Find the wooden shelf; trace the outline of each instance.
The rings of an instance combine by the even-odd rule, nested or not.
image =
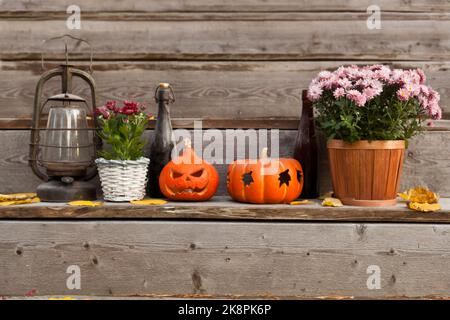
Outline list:
[[[3,274],[12,276],[1,286],[0,296],[22,296],[32,288],[37,288],[37,296],[60,295],[73,295],[73,291],[66,289],[67,268],[72,265],[79,266],[83,277],[82,288],[75,293],[80,296],[178,298],[229,298],[236,299],[245,297],[302,299],[321,298],[403,298],[446,299],[450,296],[448,265],[450,233],[450,198],[441,199],[442,210],[435,213],[421,213],[408,210],[403,203],[393,207],[373,208],[342,207],[338,208],[322,207],[318,201],[310,205],[253,205],[236,203],[224,197],[217,197],[211,201],[200,203],[170,203],[160,206],[139,206],[106,203],[100,207],[72,207],[65,204],[45,203],[0,207],[0,258]],[[382,286],[380,290],[368,290],[366,284],[368,276],[367,269],[372,264],[382,269]]]
[[[245,204],[234,202],[227,197],[215,197],[211,201],[198,203],[192,202],[169,202],[163,205],[140,206],[127,203],[110,203],[106,202],[100,207],[80,207],[70,206],[64,203],[42,203],[0,207],[0,219],[138,219],[221,220],[290,221],[302,221],[389,222],[450,223],[450,198],[440,199],[442,208],[439,212],[427,213],[416,212],[406,208],[405,203],[400,202],[396,206],[388,207],[367,208],[347,206],[333,208],[321,206],[319,201],[315,200],[313,204],[305,205],[263,205]]]
[[[194,129],[195,121],[201,121],[202,129],[208,129],[212,128],[217,129],[269,129],[292,130],[297,130],[299,122],[299,118],[286,118],[282,117],[272,118],[235,119],[207,118],[203,119],[199,118],[172,118],[172,125],[174,129]],[[5,130],[31,130],[32,121],[31,118],[0,118],[0,129]],[[434,122],[434,127],[426,127],[426,131],[450,131],[450,120],[439,120]],[[154,129],[157,120],[149,120],[148,129]],[[43,119],[41,125],[44,130],[46,123],[46,119]]]

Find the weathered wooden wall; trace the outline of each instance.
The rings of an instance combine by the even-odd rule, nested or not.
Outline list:
[[[99,103],[112,99],[133,98],[150,103],[155,85],[162,80],[173,84],[179,100],[173,111],[176,117],[205,117],[238,118],[279,116],[294,117],[299,116],[299,93],[317,72],[325,68],[335,68],[341,64],[382,62],[404,67],[423,67],[427,73],[430,82],[441,94],[445,117],[450,118],[450,91],[448,81],[450,58],[450,5],[448,1],[377,1],[382,11],[381,30],[369,30],[366,25],[367,16],[366,9],[374,1],[265,1],[261,0],[209,1],[125,1],[33,1],[2,0],[0,6],[0,57],[2,61],[0,83],[0,118],[30,116],[35,83],[41,71],[39,62],[42,40],[66,33],[85,38],[93,44],[96,59],[95,74],[99,89]],[[81,30],[68,30],[66,26],[67,7],[73,3],[81,7]],[[46,47],[46,58],[51,60],[62,56],[62,46],[56,47],[56,43]],[[86,47],[76,43],[71,46],[76,54],[74,59],[87,59]],[[52,84],[49,91],[53,92],[59,86]]]
[[[123,100],[132,98],[147,103],[152,113],[156,113],[156,107],[152,100],[154,89],[158,82],[165,81],[172,83],[175,90],[177,100],[172,109],[173,117],[222,118],[243,119],[269,117],[300,117],[300,91],[307,87],[312,78],[323,68],[334,68],[354,61],[208,61],[146,61],[128,62],[96,62],[94,66],[94,76],[98,84],[99,104],[109,99]],[[0,80],[0,118],[23,117],[31,117],[35,85],[41,74],[40,62],[35,61],[3,61]],[[428,76],[428,80],[441,94],[445,117],[449,119],[450,85],[449,78],[450,62],[395,62],[396,66],[408,68],[422,67]],[[46,90],[48,94],[57,93],[61,85],[56,81],[51,81]],[[77,82],[74,89],[76,93],[86,95],[90,93]]]
[[[334,296],[373,298],[379,297],[414,298],[449,297],[450,291],[448,268],[449,261],[450,229],[448,225],[408,224],[296,223],[207,222],[189,221],[61,221],[57,222],[27,221],[0,221],[0,295],[22,296],[34,288],[37,295],[155,296],[159,297],[204,295],[204,297],[289,297],[296,298]],[[81,271],[81,290],[69,290],[65,284],[69,276],[66,272],[70,265],[77,265]],[[380,267],[381,289],[370,290],[367,286],[368,267],[374,265]]]
[[[405,68],[422,67],[427,74],[429,83],[441,93],[444,118],[450,118],[449,52],[450,48],[450,3],[446,1],[376,1],[382,11],[381,30],[370,30],[365,26],[368,16],[366,9],[373,1],[267,1],[263,0],[207,1],[183,1],[179,0],[159,1],[58,1],[54,0],[34,1],[2,0],[0,4],[0,118],[0,129],[23,128],[11,119],[29,119],[32,113],[33,96],[36,82],[42,72],[39,61],[42,40],[67,33],[89,40],[93,44],[95,56],[94,73],[98,87],[98,104],[108,99],[135,99],[149,104],[152,112],[156,111],[151,99],[155,85],[162,80],[173,83],[178,101],[172,108],[174,118],[229,119],[274,119],[273,127],[277,127],[276,118],[298,119],[300,112],[300,92],[320,69],[331,69],[343,64],[358,63],[386,63]],[[450,195],[450,187],[447,182],[450,174],[448,147],[450,132],[433,132],[414,140],[408,153],[402,187],[408,187],[419,183],[428,185],[444,195]],[[38,182],[26,166],[28,131],[3,131],[0,138],[1,176],[0,192],[33,190]],[[66,26],[67,7],[73,3],[81,7],[81,30],[68,30]],[[76,64],[86,68],[87,48],[79,43],[68,43],[73,50]],[[62,46],[51,42],[45,49],[45,56],[53,66],[62,55]],[[282,135],[282,155],[289,155],[295,132],[285,131]],[[330,188],[326,164],[322,161],[322,191]],[[59,84],[53,80],[46,89],[46,95],[58,92]],[[75,82],[75,93],[87,94],[87,90]],[[222,165],[219,169],[223,175],[225,169]],[[218,192],[224,194],[223,184]]]
[[[382,30],[370,30],[366,27],[367,7],[375,2],[370,0],[278,0],[197,0],[135,1],[43,0],[0,0],[0,193],[34,190],[39,182],[27,166],[29,134],[28,128],[36,82],[42,72],[39,59],[42,40],[67,33],[90,40],[95,54],[94,74],[98,88],[98,104],[110,99],[133,99],[150,104],[151,111],[156,112],[151,100],[157,82],[170,82],[175,88],[177,100],[171,111],[175,118],[220,119],[218,127],[280,127],[281,155],[289,157],[296,132],[294,125],[300,113],[300,93],[320,69],[333,69],[342,64],[385,63],[404,68],[422,67],[430,84],[441,93],[444,118],[450,119],[450,2],[445,0],[376,0],[382,11]],[[448,270],[449,227],[445,224],[338,223],[186,221],[24,221],[2,220],[0,224],[0,295],[22,296],[34,288],[37,295],[126,295],[173,296],[177,295],[287,297],[350,296],[365,297],[450,297]],[[444,121],[439,124],[439,128],[414,139],[407,152],[401,188],[424,184],[446,196],[450,196],[450,125]],[[77,265],[81,268],[82,290],[69,291],[66,286],[68,265]],[[74,4],[81,7],[81,30],[66,29],[67,7]],[[381,269],[381,290],[369,290],[366,285],[368,265],[378,265]],[[331,189],[322,140],[320,170],[322,192]],[[84,46],[73,43],[74,63],[86,69],[88,55]],[[62,46],[48,45],[45,56],[52,66],[62,57]],[[58,91],[60,86],[53,80],[45,90],[47,96]],[[218,194],[224,194],[225,165],[219,168],[223,180]],[[74,93],[87,94],[86,90],[75,83]],[[183,121],[177,120],[177,126],[184,127]]]
[[[424,185],[439,192],[441,196],[450,196],[450,147],[450,131],[430,131],[412,140],[406,154],[400,189],[404,190],[417,185]],[[28,153],[29,131],[25,130],[9,130],[1,132],[0,141],[1,150],[0,157],[0,178],[4,182],[0,184],[0,193],[27,192],[32,192],[41,181],[33,175],[27,161]],[[320,185],[322,193],[332,190],[324,140],[321,140],[320,167],[319,171]],[[292,145],[297,134],[296,130],[279,130],[280,157],[292,157]],[[220,175],[220,183],[217,195],[226,195],[226,176],[227,164],[215,165]],[[153,133],[149,130],[147,137],[150,141]],[[204,145],[210,144],[209,139]],[[205,160],[211,160],[207,156]],[[225,136],[223,145],[225,146]],[[227,154],[224,149],[223,154]]]

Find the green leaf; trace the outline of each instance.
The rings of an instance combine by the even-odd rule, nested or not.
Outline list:
[[[148,120],[146,115],[142,114],[130,116],[119,114],[115,114],[110,118],[99,121],[101,128],[97,133],[100,138],[109,146],[111,150],[99,150],[98,155],[106,159],[129,160],[136,160],[144,155],[143,150],[146,143],[142,138],[146,128]]]
[[[408,139],[422,132],[423,128],[421,119],[425,119],[426,115],[417,99],[413,98],[406,101],[399,101],[396,97],[397,86],[385,86],[381,94],[370,101],[363,107],[356,106],[353,102],[345,98],[335,99],[331,90],[324,91],[322,98],[318,101],[314,103],[316,124],[323,131],[327,138],[336,138],[351,142],[362,140],[389,140]]]

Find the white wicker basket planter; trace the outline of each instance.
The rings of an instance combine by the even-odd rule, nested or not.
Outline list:
[[[140,200],[144,198],[146,193],[147,173],[150,160],[143,157],[136,160],[107,160],[103,158],[99,158],[95,160],[98,170],[102,188],[104,199],[110,201],[121,202],[135,200]]]

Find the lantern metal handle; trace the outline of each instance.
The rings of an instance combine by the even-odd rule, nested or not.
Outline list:
[[[77,41],[86,43],[89,47],[90,53],[90,58],[89,73],[93,74],[93,67],[92,69],[93,61],[93,50],[91,45],[87,40],[73,36],[69,34],[67,34],[60,36],[51,38],[44,40],[41,46],[41,64],[42,70],[46,70],[44,62],[44,47],[46,43],[55,40],[66,38],[66,37]],[[66,41],[64,41],[65,47],[65,57],[66,65],[68,65],[69,59],[69,55]]]
[[[172,86],[168,84],[167,88],[169,89],[169,98],[168,103],[174,103],[175,101],[175,95]],[[156,90],[155,88],[154,99],[156,103],[159,103],[158,95],[159,89],[160,91],[161,86],[157,86]]]
[[[40,150],[39,146],[40,136],[40,116],[42,109],[43,105],[40,101],[42,95],[43,87],[46,82],[52,78],[63,75],[61,69],[52,69],[43,74],[37,83],[34,101],[33,114],[31,133],[29,156],[28,160],[33,172],[41,179],[48,182],[49,176],[38,166],[38,157]]]

